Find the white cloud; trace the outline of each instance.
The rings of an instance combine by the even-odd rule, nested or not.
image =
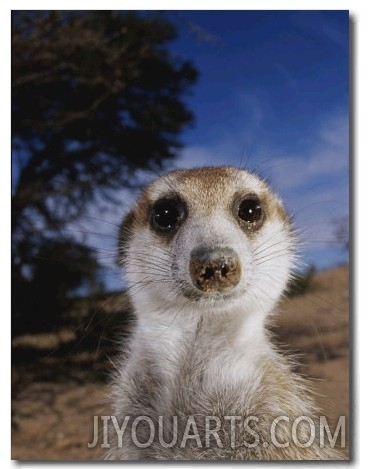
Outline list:
[[[211,145],[197,145],[185,147],[179,158],[173,162],[171,169],[223,165],[233,165],[242,167],[259,168],[259,172],[270,181],[274,189],[283,199],[290,213],[294,215],[295,225],[302,233],[301,240],[306,250],[308,262],[326,266],[326,256],[332,260],[340,254],[335,253],[334,234],[335,229],[334,220],[348,213],[348,118],[343,112],[323,117],[319,124],[310,146],[304,149],[300,155],[290,154],[282,155],[280,149],[265,143],[252,152],[251,132],[241,128],[223,135]],[[87,243],[98,250],[98,255],[103,265],[112,270],[116,286],[120,285],[118,270],[115,266],[118,228],[125,214],[136,198],[135,192],[124,189],[115,195],[122,201],[122,207],[92,204],[86,217],[71,228],[83,233],[74,232],[76,237],[84,237]],[[263,117],[257,104],[248,119],[258,126]],[[154,178],[153,173],[144,173],[143,180],[147,181]]]
[[[229,161],[228,155],[234,155],[232,152],[229,144],[227,142],[218,144],[214,147],[206,147],[198,146],[188,147],[183,150],[179,158],[175,161],[173,166],[178,169],[185,168],[189,168],[205,166],[218,166],[222,165],[235,164],[235,159]]]
[[[295,225],[302,234],[301,239],[308,257],[312,256],[312,262],[325,265],[326,255],[331,262],[335,258],[344,259],[345,255],[341,251],[335,235],[335,220],[348,215],[349,209],[348,203],[349,191],[348,183],[349,167],[349,135],[348,118],[343,112],[322,118],[312,145],[301,156],[289,155],[275,158],[273,166],[267,172],[273,185],[282,196],[294,217]]]
[[[341,114],[325,117],[321,122],[314,140],[312,146],[303,151],[302,155],[289,155],[281,156],[278,152],[273,149],[265,150],[271,157],[274,162],[272,168],[267,170],[269,178],[283,191],[302,189],[303,185],[308,186],[320,178],[332,178],[340,174],[348,171],[349,161],[349,133],[347,116]]]

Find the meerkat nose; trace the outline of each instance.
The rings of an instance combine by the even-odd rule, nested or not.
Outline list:
[[[201,291],[206,292],[226,291],[231,290],[239,283],[241,275],[241,265],[238,256],[234,250],[230,248],[197,248],[191,252],[189,269],[192,280],[195,286]]]

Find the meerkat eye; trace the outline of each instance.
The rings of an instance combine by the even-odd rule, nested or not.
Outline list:
[[[257,222],[261,219],[262,215],[262,210],[260,201],[256,198],[250,198],[243,200],[240,204],[238,208],[238,217],[244,221],[252,224]]]
[[[155,203],[152,209],[151,216],[151,224],[155,231],[162,232],[170,232],[176,229],[184,218],[185,216],[185,209],[183,204],[179,200],[167,199],[161,199]]]

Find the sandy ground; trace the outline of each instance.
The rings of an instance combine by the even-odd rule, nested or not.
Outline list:
[[[97,341],[88,342],[92,321],[91,317],[81,330],[66,327],[54,334],[42,334],[19,337],[13,341],[12,357],[13,361],[12,374],[13,395],[12,412],[13,417],[12,434],[12,458],[22,460],[89,460],[102,458],[99,447],[90,449],[87,444],[93,440],[93,415],[111,415],[104,403],[104,397],[107,391],[107,371],[109,367],[107,356],[113,356],[114,344],[108,328],[102,327],[102,318],[94,324],[95,330],[102,328],[103,332]],[[344,414],[347,425],[344,458],[348,458],[349,438],[349,276],[348,267],[341,267],[334,270],[318,273],[314,279],[311,292],[282,301],[273,329],[278,345],[286,352],[293,351],[298,361],[297,370],[310,378],[319,404],[327,417],[331,416],[334,423]]]

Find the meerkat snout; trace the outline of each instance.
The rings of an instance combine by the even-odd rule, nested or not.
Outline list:
[[[196,249],[191,252],[189,270],[194,285],[200,290],[204,292],[228,291],[233,289],[239,283],[241,276],[241,265],[237,254],[232,248],[223,248],[219,247],[214,249],[206,248],[200,248]]]

